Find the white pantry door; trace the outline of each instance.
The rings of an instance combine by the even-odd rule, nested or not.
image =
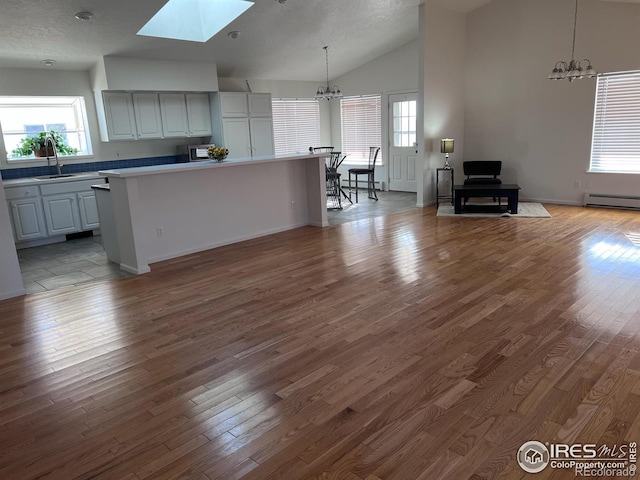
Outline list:
[[[417,113],[417,101],[418,95],[415,93],[389,94],[389,167],[389,190],[396,191],[417,192],[416,174],[417,144],[417,131],[416,127]]]

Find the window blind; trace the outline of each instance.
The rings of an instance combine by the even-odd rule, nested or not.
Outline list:
[[[320,130],[319,107],[318,101],[313,99],[272,99],[272,105],[274,132],[275,154],[307,153],[309,147],[320,146]]]
[[[369,146],[381,146],[381,96],[367,96],[367,97],[345,98],[341,99],[342,148],[342,154],[349,154],[345,163],[354,164],[367,164],[369,156]],[[381,155],[377,161],[381,164]]]
[[[590,166],[590,171],[597,172],[640,173],[640,71],[598,75],[596,95]]]

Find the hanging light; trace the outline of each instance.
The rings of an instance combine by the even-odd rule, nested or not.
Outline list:
[[[326,61],[326,78],[327,82],[326,86],[319,86],[315,96],[316,99],[323,99],[330,100],[334,98],[342,98],[342,94],[338,86],[336,85],[331,86],[329,82],[328,52],[329,47],[327,46],[323,47],[325,51]]]
[[[575,7],[573,34],[573,44],[570,62],[558,61],[552,71],[547,78],[551,80],[557,80],[566,79],[570,82],[576,79],[587,78],[592,78],[597,76],[597,72],[593,68],[589,59],[584,59],[577,61],[574,59],[576,35],[578,4],[578,0],[576,0]],[[587,65],[584,69],[582,65],[584,63]]]

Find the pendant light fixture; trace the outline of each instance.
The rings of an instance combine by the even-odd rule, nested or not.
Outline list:
[[[329,82],[328,50],[329,48],[328,46],[324,46],[326,61],[326,86],[319,86],[315,96],[316,99],[323,99],[330,100],[334,98],[342,98],[342,94],[338,86],[336,85],[331,86]]]
[[[570,82],[576,79],[597,77],[597,73],[592,66],[590,60],[585,58],[577,62],[574,57],[575,51],[578,4],[578,0],[575,1],[575,9],[573,33],[573,42],[570,62],[558,61],[551,73],[547,78],[551,80],[557,80],[566,79]],[[586,70],[583,69],[582,64],[586,62]]]

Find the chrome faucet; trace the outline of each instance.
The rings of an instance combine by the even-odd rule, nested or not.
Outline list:
[[[56,163],[57,176],[62,176],[61,170],[64,164],[60,164],[55,144],[55,140],[52,135],[48,134],[45,138],[45,149],[47,153],[47,162],[48,166],[51,166],[50,157],[48,153],[49,145],[53,151]]]

